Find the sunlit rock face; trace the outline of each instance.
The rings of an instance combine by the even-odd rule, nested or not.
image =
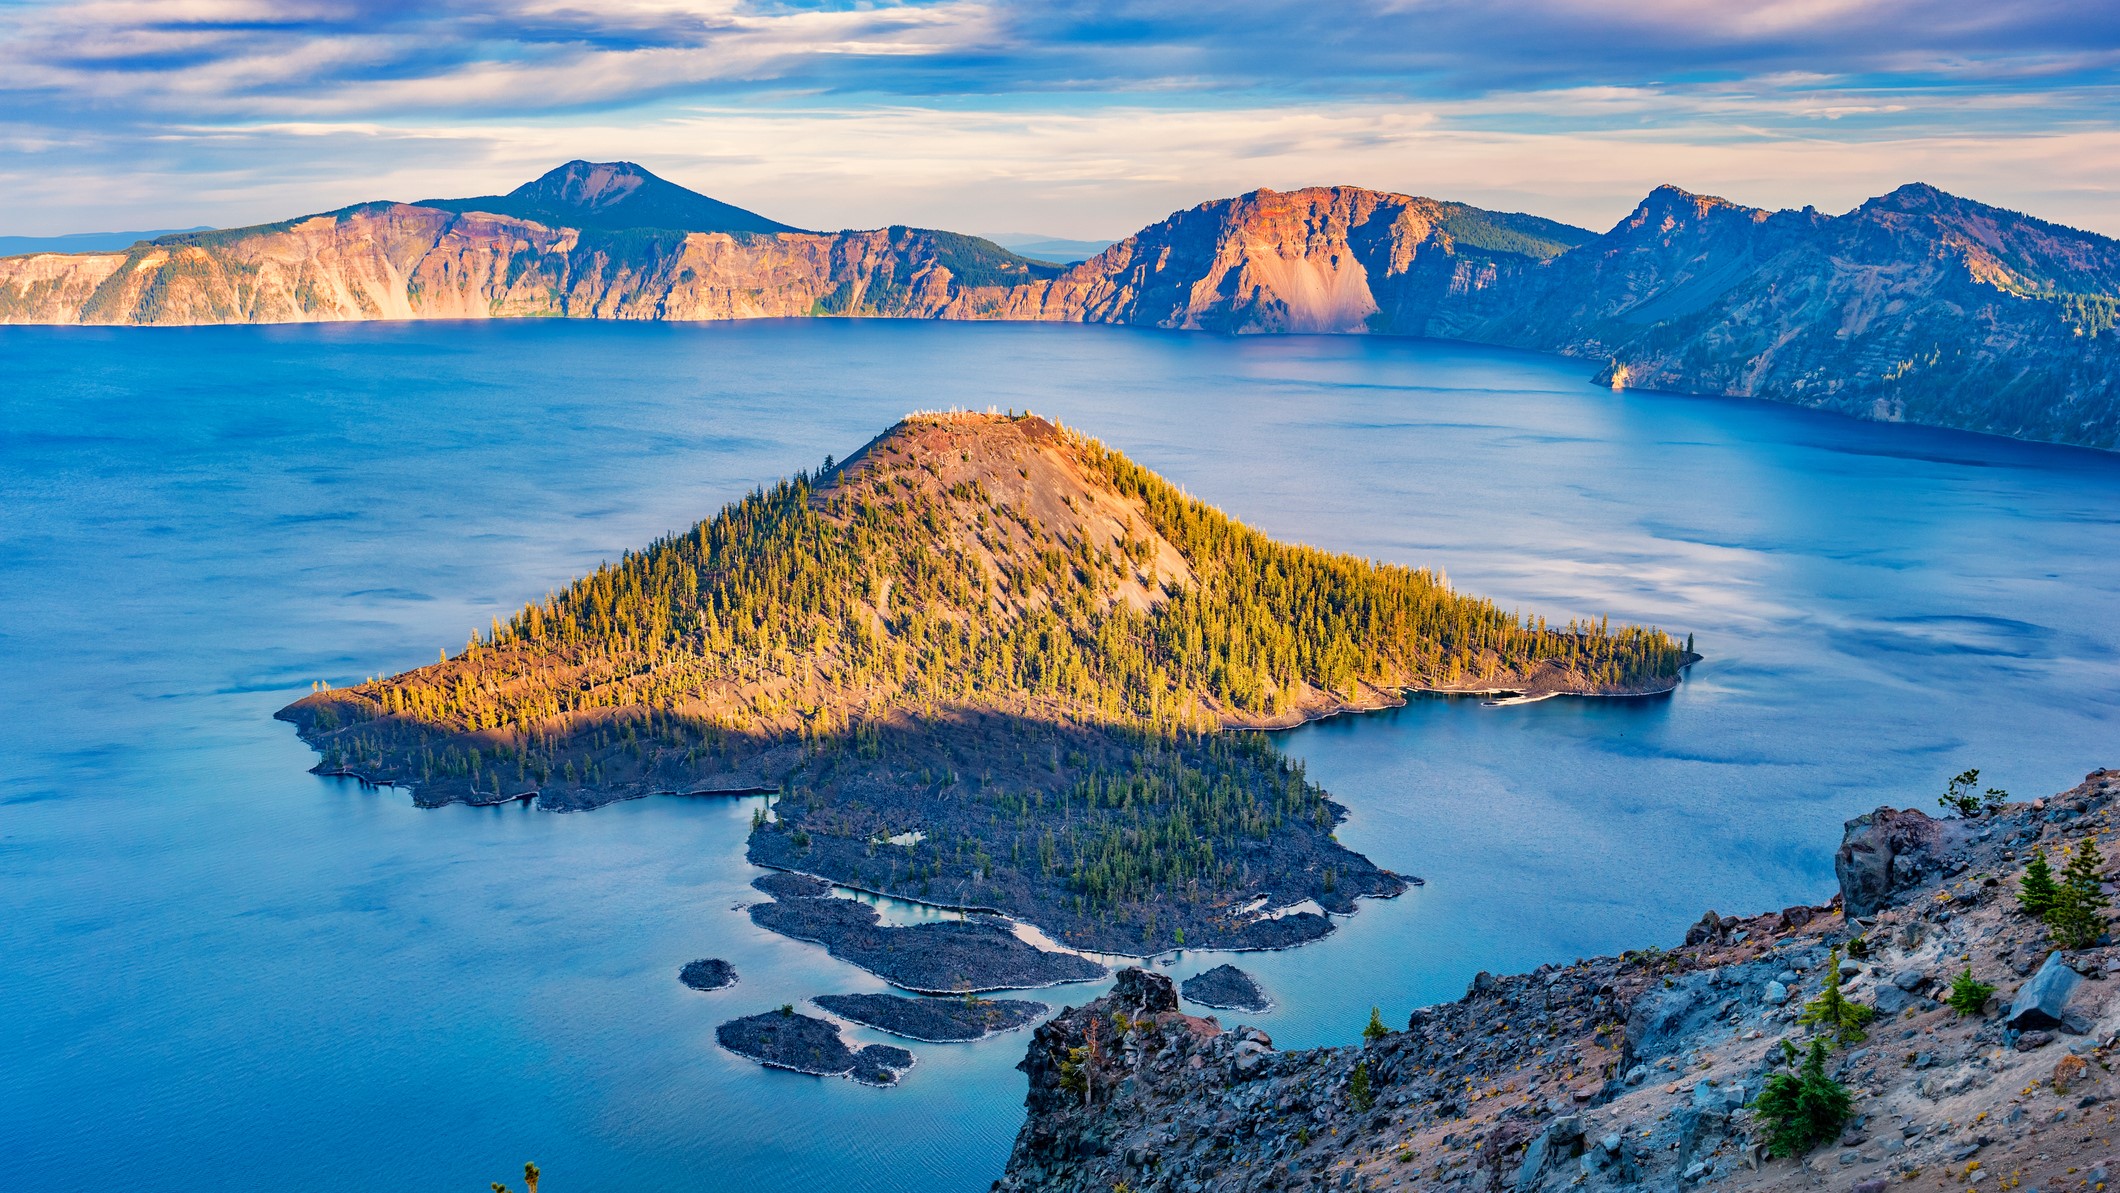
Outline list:
[[[1842,215],[1757,209],[1661,186],[1604,235],[1533,217],[1351,187],[1263,190],[1182,210],[1065,271],[958,233],[909,228],[807,233],[674,185],[626,163],[570,163],[504,196],[361,206],[269,226],[171,236],[121,252],[0,258],[0,323],[160,324],[513,317],[691,320],[825,316],[1097,322],[1228,333],[1376,333],[1464,340],[1586,357],[1612,387],[1765,398],[1853,415],[2110,448],[2120,445],[2120,358],[2113,332],[2120,305],[2120,243],[1911,184]]]

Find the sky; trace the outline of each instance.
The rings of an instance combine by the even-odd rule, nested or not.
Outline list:
[[[216,0],[0,0],[0,234],[28,235],[263,222],[359,202],[503,192],[567,159],[632,160],[676,182],[799,226],[830,229],[907,223],[975,232],[1113,239],[1185,206],[1262,187],[1350,184],[1525,211],[1604,230],[1662,182],[1761,206],[1843,210],[1911,180],[2076,226],[2120,236],[2120,4],[2107,0],[1483,0],[860,0],[477,0],[467,3]]]

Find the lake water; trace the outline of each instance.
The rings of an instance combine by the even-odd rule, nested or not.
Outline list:
[[[1493,707],[1444,699],[1312,725],[1282,739],[1353,813],[1341,839],[1429,885],[1363,911],[1323,944],[1245,960],[1281,1006],[1256,1020],[1285,1047],[1354,1041],[1373,1003],[1390,1019],[1460,992],[1472,974],[1675,940],[1704,908],[1748,912],[1827,897],[1840,820],[1886,802],[1930,808],[1946,777],[1969,766],[2020,795],[2049,794],[2120,758],[2120,457],[1814,415],[1769,404],[1602,392],[1578,363],[1419,342],[1350,338],[1227,338],[1100,328],[826,321],[688,326],[531,323],[159,330],[0,330],[0,796],[0,1189],[275,1190],[331,1185],[478,1191],[538,1160],[554,1193],[695,1189],[982,1190],[999,1172],[1020,1118],[1022,1033],[974,1045],[927,1046],[898,1090],[763,1071],[712,1044],[717,1023],[819,993],[882,989],[873,978],[748,924],[747,801],[645,800],[578,815],[411,807],[405,795],[307,776],[313,757],[270,713],[322,677],[339,684],[421,663],[532,596],[787,471],[847,453],[911,408],[1027,406],[1085,429],[1276,536],[1444,569],[1463,587],[1554,618],[1606,614],[1694,633],[1706,659],[1671,698]],[[742,983],[709,996],[679,986],[677,966],[700,955],[733,959]],[[1227,958],[1193,953],[1170,967],[1179,977]]]

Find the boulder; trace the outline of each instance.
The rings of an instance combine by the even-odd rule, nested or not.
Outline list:
[[[1133,1008],[1135,1017],[1178,1010],[1177,992],[1171,980],[1163,975],[1151,973],[1138,967],[1128,967],[1120,971],[1110,996],[1114,1002]]]
[[[1787,1003],[1790,996],[1789,988],[1779,980],[1773,980],[1768,982],[1762,994],[1762,1001],[1771,1006],[1779,1006]]]
[[[1700,921],[1689,929],[1684,939],[1685,946],[1695,946],[1705,943],[1719,941],[1727,938],[1732,928],[1738,921],[1733,919],[1726,922],[1712,909],[1706,912]]]
[[[1892,895],[1918,882],[1924,875],[1941,869],[1943,856],[1954,834],[1946,825],[1917,810],[1880,809],[1845,823],[1843,841],[1834,858],[1844,912],[1850,917],[1872,915],[1890,903]]]
[[[1886,985],[1877,989],[1872,1000],[1875,1009],[1879,1015],[1888,1017],[1899,1015],[1911,1006],[1925,1011],[1937,1005],[1934,1001],[1911,993],[1895,985]]]
[[[2038,972],[2021,987],[2011,1005],[2006,1025],[2019,1030],[2050,1029],[2063,1026],[2068,1002],[2082,978],[2064,962],[2059,951],[2050,953]]]
[[[1907,968],[1896,972],[1891,979],[1891,983],[1899,989],[1911,993],[1917,990],[1927,982],[1927,976],[1921,969]]]

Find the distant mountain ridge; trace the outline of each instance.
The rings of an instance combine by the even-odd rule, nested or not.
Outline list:
[[[1097,322],[1241,334],[1308,333],[1412,335],[1532,349],[1595,360],[1600,384],[1698,394],[1758,397],[1853,415],[2103,448],[2120,448],[2120,242],[1911,183],[1841,215],[1757,209],[1663,185],[1605,234],[1531,216],[1348,186],[1253,192],[1180,211],[1068,268],[1029,258],[975,236],[898,226],[868,231],[808,233],[674,185],[632,164],[574,161],[501,197],[367,204],[272,225],[171,236],[113,252],[0,258],[0,322],[154,324],[537,316],[687,320],[836,315]]]
[[[0,257],[40,253],[77,253],[121,250],[138,242],[175,234],[208,230],[207,226],[202,225],[189,228],[77,233],[48,236],[0,236]]]

